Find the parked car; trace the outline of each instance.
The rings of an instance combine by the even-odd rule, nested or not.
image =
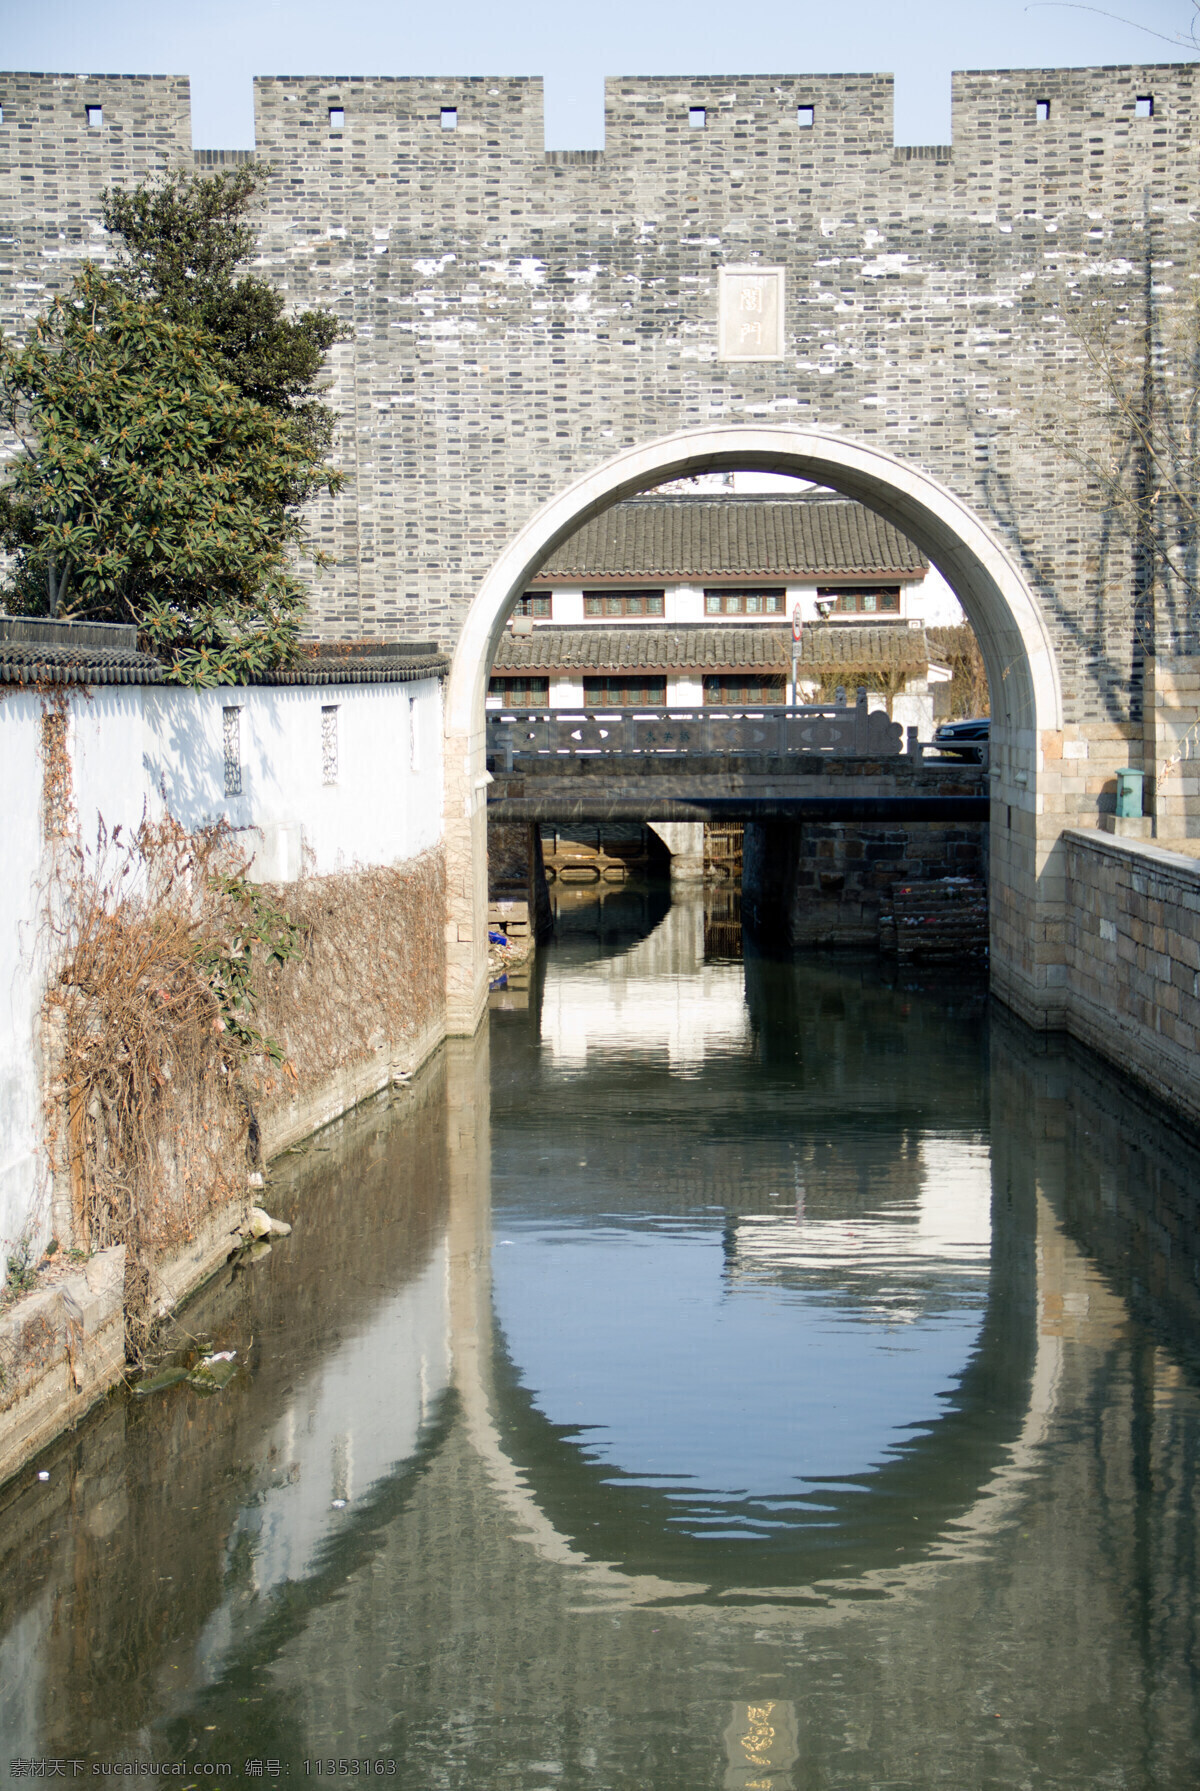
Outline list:
[[[933,742],[945,753],[978,763],[983,759],[982,746],[987,744],[990,734],[990,718],[982,717],[949,722],[939,725],[934,732]]]

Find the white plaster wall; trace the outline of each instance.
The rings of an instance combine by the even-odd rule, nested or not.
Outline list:
[[[684,676],[667,676],[667,704],[671,707],[697,707],[703,705],[704,695],[702,678]]]
[[[102,830],[110,841],[117,827],[131,835],[143,819],[170,813],[189,829],[225,818],[255,855],[250,874],[269,881],[404,861],[437,844],[442,835],[443,779],[441,690],[436,678],[409,684],[240,688],[198,692],[179,689],[110,687],[70,691],[65,704],[78,844],[96,864]],[[46,918],[53,862],[43,839],[41,738],[45,699],[11,689],[0,700],[0,833],[5,871],[0,880],[0,1260],[25,1233],[44,1243],[49,1222],[37,1027],[49,957]],[[222,710],[240,707],[242,794],[225,794]],[[338,763],[336,783],[323,782],[321,709],[337,707]]]
[[[666,587],[664,604],[665,620],[669,622],[696,623],[705,621],[704,612],[703,590],[699,585],[679,584]]]
[[[584,688],[582,678],[575,680],[559,678],[550,680],[549,702],[551,709],[581,709],[584,704]]]
[[[423,851],[440,838],[442,793],[440,688],[435,679],[407,685],[258,687],[182,692],[148,689],[145,693],[145,770],[151,800],[191,830],[222,818],[245,834],[246,847],[255,852],[260,874],[288,880],[303,867],[318,875],[354,866],[393,863]],[[225,793],[223,711],[239,708],[241,795]],[[322,710],[336,708],[337,772],[334,784],[323,781]]]
[[[954,626],[962,624],[967,618],[953,590],[939,571],[931,566],[924,580],[902,588],[902,614],[909,619],[922,621],[926,626]]]
[[[0,883],[0,1263],[27,1232],[37,1244],[48,1237],[48,1170],[44,1146],[38,1020],[51,942],[47,930],[55,862],[43,839],[41,737],[48,702],[40,696],[10,689],[0,701],[0,832],[5,862]],[[100,851],[101,820],[109,836],[118,827],[131,834],[140,822],[148,802],[142,763],[141,690],[119,688],[71,693],[65,702],[66,746],[70,756],[77,842],[94,861]]]
[[[145,698],[152,693],[141,687],[98,687],[85,694],[73,693],[70,701],[68,735],[80,843],[88,854],[98,850],[101,823],[110,838],[118,825],[126,835],[136,830],[145,816],[155,813],[156,805],[148,783],[145,750]],[[185,701],[194,693],[179,692]]]
[[[926,741],[933,739],[934,725],[932,688],[925,679],[913,679],[908,682],[904,690],[893,698],[892,719],[906,730],[910,727],[917,727],[919,740]]]
[[[38,747],[42,709],[39,698],[14,691],[0,702],[0,799],[4,813],[4,873],[0,880],[0,1257],[13,1246],[43,1191],[37,1150],[40,1126],[35,1024],[37,1003],[32,971],[39,952],[38,921],[44,900],[41,813],[41,765]]]
[[[555,589],[552,593],[552,621],[557,624],[582,624],[585,620],[582,587]]]

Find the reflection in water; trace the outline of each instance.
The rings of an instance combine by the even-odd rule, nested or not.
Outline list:
[[[795,1709],[791,1702],[769,1699],[760,1703],[738,1704],[724,1736],[729,1765],[724,1780],[725,1791],[765,1791],[770,1786],[785,1783],[782,1774],[796,1762],[799,1753]]]
[[[495,1402],[505,1443],[558,1528],[587,1554],[621,1558],[637,1571],[718,1586],[785,1579],[794,1585],[883,1564],[924,1544],[975,1490],[988,1462],[971,1432],[971,1402],[986,1383],[992,1451],[1018,1430],[1027,1395],[1029,1313],[1003,1275],[993,1297],[990,1168],[978,1039],[983,993],[964,998],[959,1023],[930,1025],[919,1070],[895,1072],[922,1021],[890,1010],[863,1034],[861,1005],[847,1002],[844,970],[804,971],[806,1001],[776,1039],[761,1019],[791,978],[778,966],[705,963],[705,899],[678,902],[648,936],[618,956],[553,962],[538,1019],[513,1027],[493,1084],[494,1307],[499,1340]],[[847,1059],[867,1054],[885,1075],[845,1077]]]
[[[317,1758],[369,1761],[411,1791],[513,1788],[1007,1786],[1191,1788],[1198,1748],[1197,1391],[1196,1152],[1084,1054],[1033,1040],[969,986],[889,981],[876,964],[837,959],[736,964],[702,905],[624,888],[560,904],[560,941],[539,959],[527,1008],[493,1014],[490,1037],[450,1043],[409,1094],[362,1110],[275,1169],[269,1203],[296,1224],[262,1267],[218,1280],[181,1315],[176,1343],[238,1349],[242,1370],[223,1394],[118,1395],[0,1496],[0,1745],[9,1758],[232,1762],[237,1782]]]

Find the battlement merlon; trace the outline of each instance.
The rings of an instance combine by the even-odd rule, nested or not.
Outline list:
[[[428,166],[431,173],[456,171],[466,157],[489,154],[537,162],[544,159],[543,81],[538,77],[260,77],[254,80],[255,146],[264,159],[278,161],[327,149],[332,158],[365,154],[375,171],[391,155],[404,164]]]
[[[368,146],[375,170],[393,154],[435,172],[476,151],[544,165],[543,87],[540,77],[313,77],[259,77],[254,84],[257,152],[269,158],[328,149],[331,157]],[[703,164],[779,139],[790,140],[801,162],[827,155],[890,158],[893,150],[892,77],[868,74],[614,77],[606,81],[606,161],[655,155]],[[967,71],[952,76],[952,146],[956,158],[1023,167],[1029,159],[1076,150],[1097,162],[1108,150],[1156,161],[1195,150],[1198,127],[1198,63],[1159,63],[1117,67]],[[16,170],[79,164],[78,172],[133,180],[192,157],[190,95],[187,77],[0,73],[0,179]]]
[[[190,86],[187,77],[0,73],[0,195],[6,219],[19,231],[30,222],[75,241],[95,221],[99,191],[110,185],[132,186],[192,159]]]

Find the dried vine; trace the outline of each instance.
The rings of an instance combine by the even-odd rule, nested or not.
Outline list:
[[[282,891],[247,883],[244,860],[224,825],[189,833],[171,819],[142,825],[132,836],[102,830],[94,852],[62,840],[48,913],[55,973],[45,999],[44,1019],[54,1074],[47,1103],[53,1166],[70,1177],[73,1242],[89,1250],[126,1245],[126,1351],[136,1361],[144,1352],[150,1329],[152,1272],[157,1259],[191,1237],[210,1212],[245,1193],[247,1168],[260,1160],[259,1112],[319,1086],[339,1070],[385,1055],[397,1062],[413,1062],[439,1021],[444,999],[444,866],[437,851],[404,864],[304,879]]]
[[[257,1125],[249,1092],[251,1061],[265,1055],[286,1068],[283,1050],[258,1026],[255,973],[266,963],[280,964],[303,949],[303,931],[243,876],[245,866],[222,825],[190,834],[171,820],[143,824],[132,837],[101,832],[94,855],[72,846],[61,859],[50,913],[58,972],[45,997],[45,1017],[56,1069],[48,1116],[56,1165],[69,1168],[74,1240],[89,1250],[120,1243],[127,1247],[126,1303],[131,1353],[138,1354],[146,1332],[151,1265],[161,1251],[193,1235],[202,1215],[245,1189],[246,1163],[257,1155]]]

